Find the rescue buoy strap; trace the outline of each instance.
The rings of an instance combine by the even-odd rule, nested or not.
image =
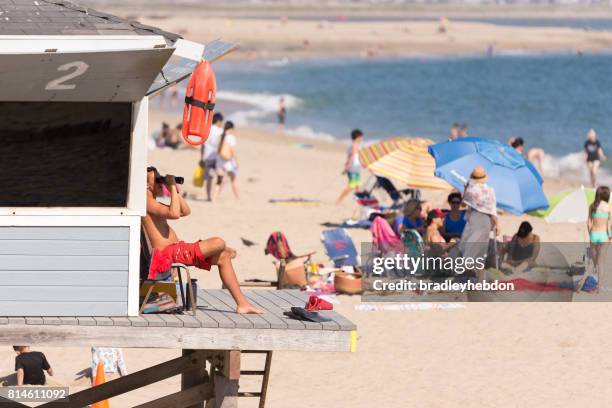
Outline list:
[[[193,97],[185,97],[185,103],[188,104],[204,109],[210,110],[214,110],[215,104],[215,103],[210,102],[206,102],[194,99]]]

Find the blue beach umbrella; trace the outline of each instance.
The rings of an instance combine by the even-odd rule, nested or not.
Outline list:
[[[472,137],[468,137],[451,141],[430,145],[428,151],[434,158],[436,162],[435,175],[445,180],[459,191],[463,191],[465,182],[469,180],[470,175],[475,166],[481,166],[486,170],[488,177],[487,184],[495,190],[498,207],[513,214],[521,214],[528,211],[548,208],[548,203],[542,188],[543,179],[533,165],[510,146],[495,140]]]

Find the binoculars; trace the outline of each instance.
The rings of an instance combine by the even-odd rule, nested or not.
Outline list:
[[[164,184],[166,181],[166,176],[158,176],[155,178],[155,182],[160,184]],[[183,184],[184,182],[184,177],[175,176],[175,180],[176,184]]]

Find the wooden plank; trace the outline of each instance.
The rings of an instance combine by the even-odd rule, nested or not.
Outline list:
[[[71,317],[76,315],[97,316],[123,316],[127,315],[127,301],[117,302],[56,302],[34,301],[8,301],[0,300],[0,315],[5,317],[12,316],[39,316],[42,311],[52,316],[66,316]]]
[[[205,363],[205,357],[203,353],[194,353],[189,355],[180,357],[139,371],[79,392],[70,395],[68,401],[64,400],[54,401],[39,405],[39,408],[79,408],[92,404],[96,402],[129,392],[134,390],[179,374],[194,367]]]
[[[301,291],[297,290],[282,290],[275,294],[280,295],[284,297],[287,301],[292,302],[294,306],[304,307],[309,296],[304,295]],[[333,311],[319,311],[319,315],[330,318],[332,321],[325,322],[321,322],[322,328],[325,330],[339,330],[340,326],[333,318],[334,314]]]
[[[46,302],[51,301],[74,302],[94,302],[98,301],[109,302],[117,302],[126,301],[127,297],[127,286],[121,287],[91,287],[93,286],[77,287],[53,286],[49,287],[41,286],[22,286],[2,285],[0,288],[0,301],[39,301]]]
[[[289,308],[280,306],[284,302],[275,296],[271,295],[272,291],[261,290],[249,292],[262,304],[266,304],[266,309],[273,311],[274,314],[286,324],[289,329],[298,329],[296,330],[306,329],[306,325],[302,321],[295,319],[290,318],[283,313],[289,310]]]
[[[60,316],[59,318],[61,322],[62,325],[78,325],[78,319],[77,321],[76,317],[64,317]]]
[[[236,310],[236,303],[229,293],[225,290],[212,290],[207,293],[212,293],[216,298],[220,300],[224,303],[232,310]],[[250,314],[244,314],[240,316],[242,316],[251,322],[253,328],[269,328],[271,327],[269,323],[262,316]]]
[[[113,326],[114,324],[113,320],[111,318],[107,317],[94,317],[94,319],[96,323],[97,326]]]
[[[233,327],[233,323],[232,323],[218,312],[212,313],[204,310],[205,306],[197,306],[196,314],[193,316],[198,322],[201,327],[207,327],[214,328],[218,327]],[[225,319],[227,323],[223,323],[223,326],[221,326],[219,320],[223,321]]]
[[[213,383],[205,383],[187,389],[140,405],[135,406],[134,408],[176,408],[189,407],[212,398],[213,394]]]
[[[340,330],[345,330],[350,331],[356,329],[356,325],[341,314],[334,311],[320,311],[321,315],[331,318],[338,325]],[[304,292],[294,289],[284,291],[295,297],[300,301],[307,301],[308,297]]]
[[[281,307],[290,312],[291,307],[296,306],[294,303],[296,303],[294,299],[290,295],[288,298],[289,300],[285,299],[288,297],[280,289],[275,291],[270,291],[270,298],[276,297],[279,301]],[[309,322],[310,321],[301,320],[307,330],[322,330],[323,328],[321,323]],[[302,307],[305,305],[301,305]]]
[[[158,315],[154,314],[143,314],[142,316],[147,322],[149,327],[165,327],[166,325],[165,321]]]
[[[10,324],[2,326],[0,333],[0,346],[11,346],[15,344],[26,344],[36,347],[89,347],[103,345],[110,345],[114,347],[137,348],[154,348],[216,350],[275,350],[308,352],[313,351],[335,351],[350,352],[350,331],[305,330],[281,329],[250,329],[163,327],[82,326],[52,325],[17,325]]]
[[[91,270],[95,271],[106,270],[119,270],[123,271],[128,270],[128,256],[85,256],[81,257],[65,256],[37,256],[33,255],[26,257],[18,255],[0,255],[0,270],[16,271],[27,270],[40,270],[55,271],[74,270],[78,271],[83,270]]]
[[[96,326],[96,322],[93,317],[85,316],[80,316],[76,318],[78,319],[79,326]]]
[[[244,317],[236,313],[235,310],[228,306],[223,302],[219,300],[215,295],[214,297],[213,291],[207,290],[203,290],[203,296],[207,301],[213,309],[221,312],[228,318],[233,322],[236,328],[252,328],[253,324],[248,320]]]
[[[132,317],[128,317],[128,318],[134,327],[148,327],[148,321],[141,315],[142,316]]]
[[[199,320],[204,317],[200,313],[206,314],[210,318],[214,320],[220,328],[236,328],[235,324],[225,313],[215,309],[209,302],[209,301],[202,291],[198,291],[198,310],[195,317]]]
[[[25,325],[26,323],[26,321],[24,317],[10,317],[8,318],[10,326],[11,325]],[[0,309],[0,310],[4,310],[2,309]]]
[[[182,321],[184,327],[192,327],[190,328],[202,327],[200,321],[193,316],[189,314],[184,314],[180,315],[181,314],[175,316]],[[215,326],[213,327],[217,327],[219,326]]]
[[[35,240],[23,239],[21,240],[0,240],[0,255],[34,255],[57,256],[63,255],[82,256],[128,255],[129,249],[129,241],[92,241],[70,240],[61,239],[59,240]]]
[[[48,325],[59,325],[63,323],[59,317],[48,317],[44,316],[46,317],[42,317],[43,321],[43,324]]]
[[[259,297],[256,293],[257,291],[244,290],[243,292],[244,294],[250,302],[266,311],[262,316],[263,318],[267,320],[271,328],[276,329],[288,328],[288,323],[278,316],[279,312],[276,310],[275,306],[263,298]]]
[[[165,322],[165,326],[170,327],[183,327],[183,321],[178,318],[178,315],[170,314],[159,314],[158,316]]]
[[[131,320],[129,318],[125,317],[111,317],[114,326],[131,326],[132,324]]]
[[[128,270],[116,271],[87,271],[83,270],[73,271],[67,271],[63,270],[57,271],[40,270],[30,271],[21,271],[0,271],[0,282],[9,282],[13,286],[43,286],[47,287],[54,286],[84,286],[107,287],[127,286],[128,280]]]
[[[88,240],[129,241],[129,227],[0,227],[0,240],[56,240],[60,239],[65,240],[76,240],[81,241]]]
[[[26,324],[31,325],[43,325],[44,323],[42,317],[26,317]]]
[[[0,325],[6,324],[10,323],[9,322],[8,318],[4,317],[0,317]]]

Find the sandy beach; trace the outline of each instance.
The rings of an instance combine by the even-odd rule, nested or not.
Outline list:
[[[612,33],[559,27],[518,27],[450,20],[445,33],[438,32],[439,25],[437,21],[344,21],[245,18],[224,17],[210,18],[196,11],[188,16],[172,16],[152,18],[148,16],[132,16],[144,23],[159,26],[169,31],[178,33],[191,40],[207,42],[219,38],[239,44],[239,51],[230,54],[230,58],[269,58],[290,57],[305,58],[321,56],[346,57],[397,57],[402,56],[482,54],[490,48],[496,52],[590,52],[612,48]]]
[[[358,353],[309,353],[277,352],[274,356],[268,403],[268,407],[407,407],[489,407],[534,405],[544,407],[578,406],[604,407],[612,396],[612,390],[607,385],[612,376],[611,338],[607,335],[612,329],[612,311],[605,303],[555,304],[483,304],[467,303],[456,309],[364,312],[354,309],[360,302],[360,297],[341,295],[335,308],[358,325]],[[227,187],[216,203],[191,200],[192,216],[173,223],[181,239],[190,240],[213,236],[221,236],[239,252],[235,264],[239,278],[274,279],[273,260],[262,252],[268,233],[282,229],[295,253],[317,251],[314,260],[328,262],[318,236],[325,222],[338,222],[351,216],[357,208],[349,199],[339,208],[333,203],[346,181],[340,173],[345,150],[342,144],[308,141],[313,147],[304,149],[299,139],[253,129],[237,129],[241,199],[236,201]],[[77,390],[86,385],[85,380],[75,381],[75,374],[89,366],[89,349],[43,349],[57,373],[56,380]],[[185,149],[176,151],[165,149],[149,151],[149,163],[166,172],[186,176],[185,192],[200,193],[191,184],[191,176],[198,158],[197,151]],[[502,216],[502,232],[510,233],[527,217],[541,236],[554,241],[582,241],[584,234],[583,225],[561,224],[549,225],[533,217]],[[128,407],[179,388],[177,377],[110,400],[113,408]],[[125,349],[127,368],[132,372],[177,355],[175,351]],[[296,198],[319,200],[320,206],[278,205],[268,203],[271,198]],[[220,281],[216,272],[193,272],[202,287],[220,288]],[[0,352],[0,373],[12,373],[14,355],[10,349]],[[176,123],[179,116],[152,111],[149,130],[154,130],[163,119]],[[370,239],[369,230],[351,229],[350,234],[357,244]],[[425,191],[425,198],[441,206],[445,193]],[[569,185],[557,180],[545,180],[547,193]],[[245,359],[242,366],[256,368],[262,363]],[[241,381],[242,390],[255,389],[256,383]],[[244,247],[241,237],[256,242],[256,246]],[[242,407],[256,406],[254,400],[240,401]]]

